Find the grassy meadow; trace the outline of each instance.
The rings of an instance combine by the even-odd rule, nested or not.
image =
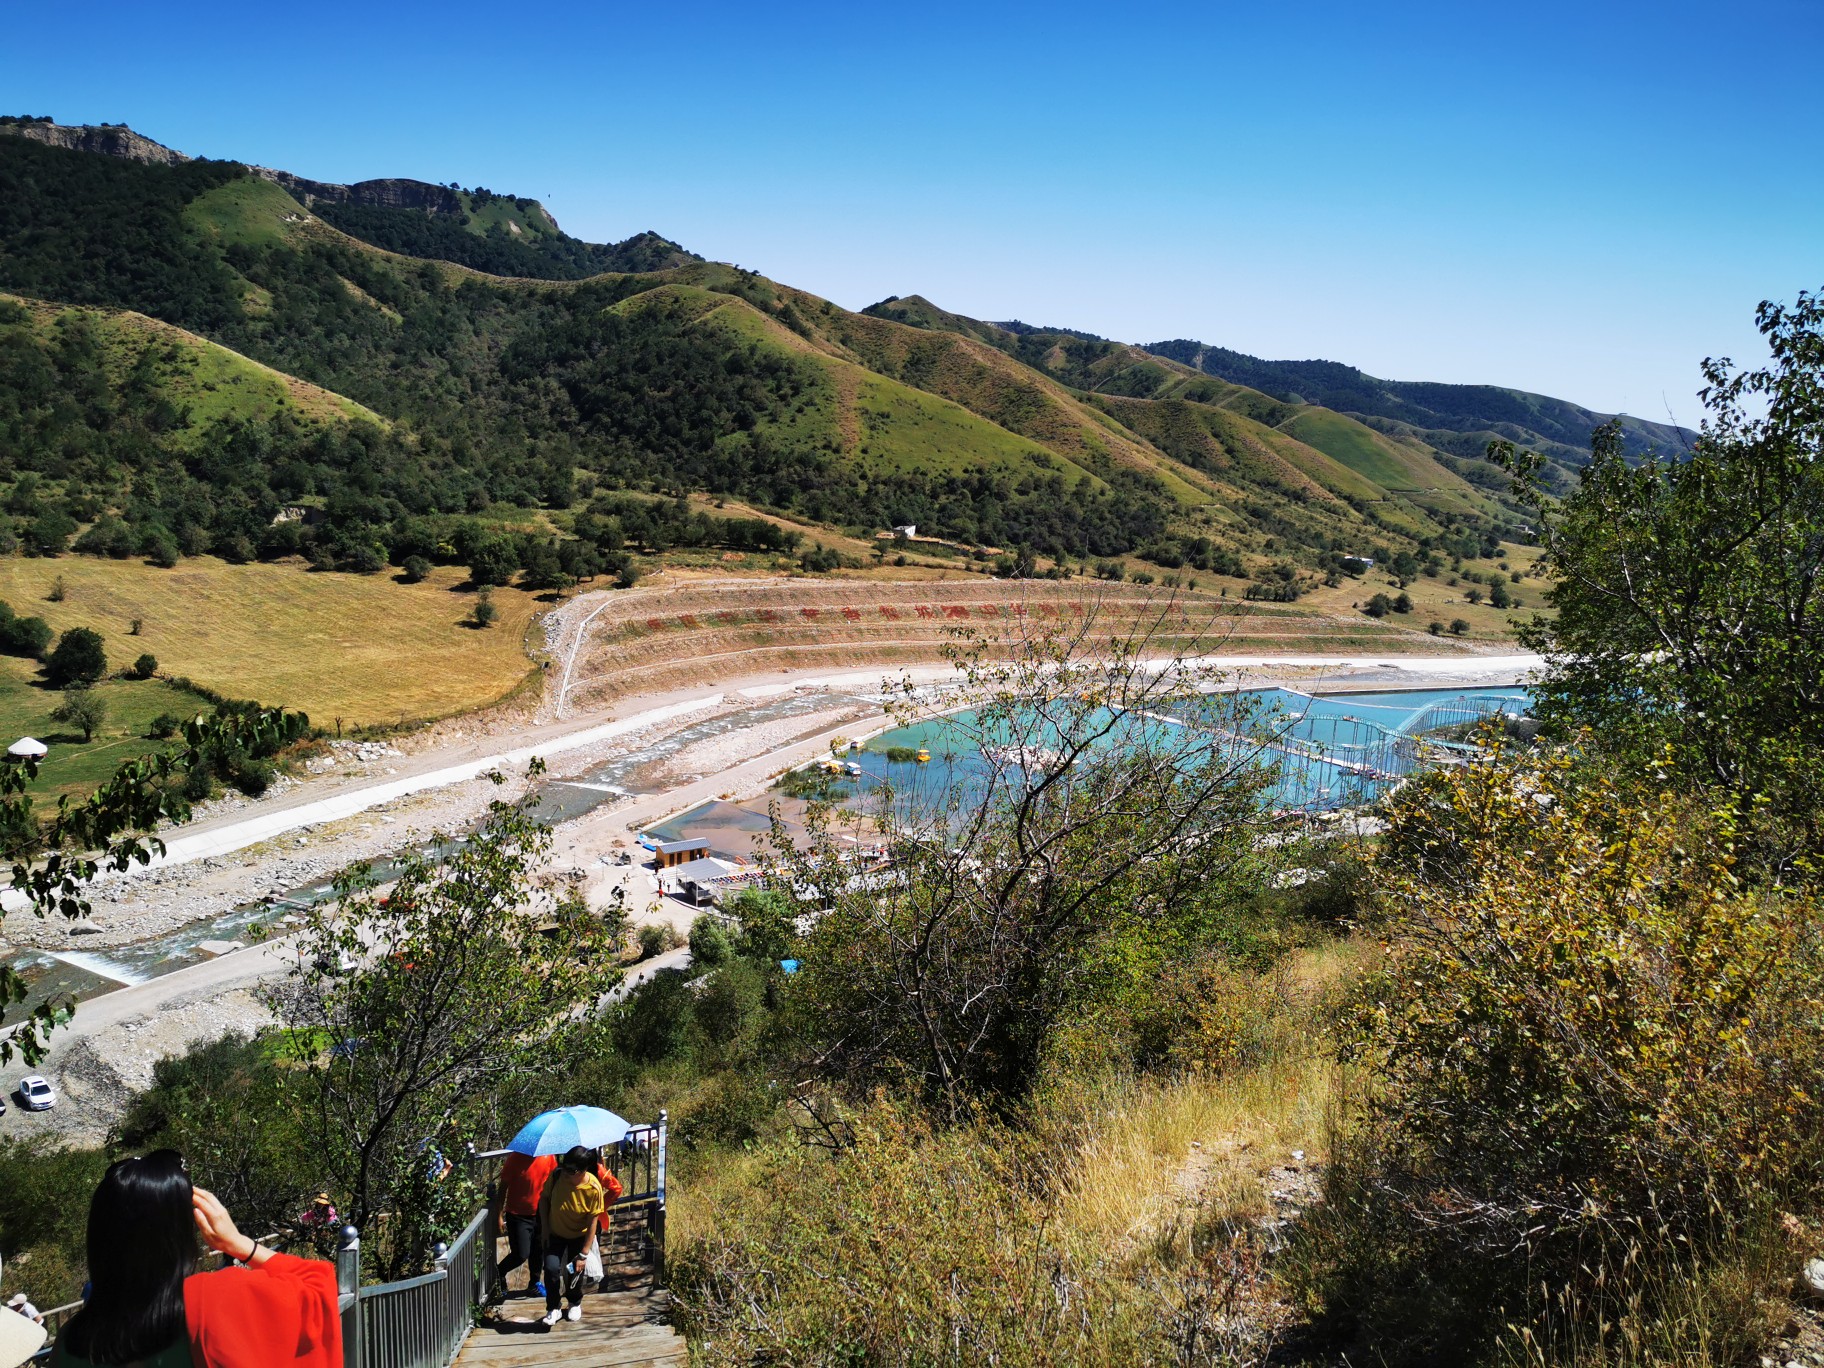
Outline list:
[[[163,712],[186,716],[208,706],[200,697],[158,680],[104,680],[94,690],[107,709],[106,721],[90,741],[84,742],[78,729],[49,717],[63,696],[43,683],[35,662],[0,656],[0,749],[22,736],[33,736],[51,748],[29,790],[37,799],[52,799],[66,793],[77,797],[92,790],[121,763],[159,748],[163,743],[147,739],[149,721]]]
[[[485,631],[464,624],[475,598],[457,588],[466,578],[461,569],[440,567],[421,585],[401,584],[390,572],[371,576],[310,572],[295,564],[230,564],[211,557],[187,558],[169,571],[140,563],[67,556],[43,559],[0,557],[0,595],[20,616],[40,615],[58,632],[84,625],[104,635],[111,670],[123,667],[144,651],[155,655],[163,675],[184,676],[223,693],[304,710],[320,725],[376,725],[447,714],[485,705],[513,690],[532,668],[524,649],[527,627],[539,605],[531,594],[507,588],[493,592],[499,619]],[[61,578],[66,597],[50,602],[52,585]]]
[[[1500,561],[1523,576],[1521,582],[1508,584],[1509,592],[1520,600],[1522,606],[1503,610],[1492,607],[1486,597],[1489,586],[1453,576],[1447,569],[1436,579],[1420,575],[1409,582],[1405,590],[1414,603],[1410,614],[1391,614],[1380,620],[1383,624],[1424,632],[1434,620],[1447,628],[1458,618],[1470,624],[1466,639],[1489,641],[1511,641],[1516,627],[1546,609],[1545,594],[1550,582],[1536,571],[1540,548],[1503,543],[1499,562],[1473,561],[1472,567],[1483,574],[1496,572]],[[1388,575],[1373,571],[1359,579],[1345,577],[1337,588],[1317,588],[1300,599],[1300,604],[1332,615],[1356,612],[1378,592],[1394,599],[1401,591]],[[1466,594],[1471,588],[1483,591],[1483,601],[1475,605],[1467,601]]]

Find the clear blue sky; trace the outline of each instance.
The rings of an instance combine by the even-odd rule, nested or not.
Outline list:
[[[1816,0],[1626,3],[1251,3],[867,5],[336,3],[305,5],[99,3],[10,7],[0,110],[81,122],[121,121],[186,152],[243,159],[333,181],[400,175],[538,196],[577,237],[609,241],[646,228],[853,307],[915,291],[961,313],[1076,327],[1136,342],[1188,336],[1269,357],[1330,357],[1390,378],[1504,383],[1654,418],[1696,419],[1697,362],[1708,353],[1754,358],[1753,305],[1824,285],[1824,4]]]

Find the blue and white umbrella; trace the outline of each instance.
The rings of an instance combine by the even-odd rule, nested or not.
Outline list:
[[[569,1106],[546,1111],[533,1118],[509,1142],[507,1149],[528,1156],[561,1154],[578,1145],[593,1149],[616,1143],[623,1139],[630,1128],[627,1121],[606,1109],[589,1106]]]

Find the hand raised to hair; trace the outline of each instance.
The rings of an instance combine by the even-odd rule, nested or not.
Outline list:
[[[254,1242],[240,1232],[223,1204],[214,1194],[200,1187],[193,1187],[193,1210],[196,1226],[204,1242],[210,1249],[236,1259],[245,1259],[253,1252]]]

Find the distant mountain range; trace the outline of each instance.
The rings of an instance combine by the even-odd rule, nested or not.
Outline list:
[[[1288,402],[1315,404],[1344,412],[1382,430],[1416,437],[1460,456],[1480,457],[1493,437],[1504,438],[1575,466],[1588,460],[1590,433],[1614,417],[1546,396],[1496,386],[1381,380],[1348,365],[1329,361],[1268,361],[1204,343],[1181,339],[1149,344],[1145,350],[1235,383],[1252,386]],[[1685,451],[1696,434],[1682,427],[1625,416],[1621,418],[1625,452],[1640,457],[1651,451],[1673,457]]]
[[[1072,331],[973,321],[910,295],[856,313],[746,270],[705,261],[653,232],[604,246],[569,237],[536,199],[412,180],[325,183],[270,169],[184,156],[122,126],[72,127],[17,117],[1,121],[0,210],[0,386],[0,481],[13,480],[11,537],[34,544],[68,522],[77,547],[105,554],[309,555],[319,565],[365,570],[408,555],[468,559],[486,523],[548,529],[568,545],[620,546],[623,500],[703,490],[803,523],[864,532],[909,522],[954,539],[1076,559],[1130,554],[1284,586],[1295,571],[1372,550],[1472,556],[1521,524],[1499,473],[1477,458],[1490,435],[1507,435],[1574,465],[1600,416],[1552,399],[1486,387],[1381,382],[1332,363],[1270,363],[1190,342],[1136,347]],[[1677,429],[1632,424],[1636,444],[1680,445]],[[309,519],[274,519],[302,502],[320,510]]]

